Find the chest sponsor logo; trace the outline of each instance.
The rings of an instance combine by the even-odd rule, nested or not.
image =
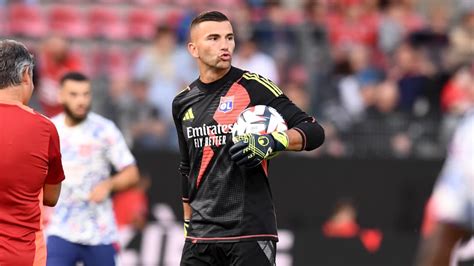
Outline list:
[[[202,126],[196,127],[186,127],[186,135],[188,139],[193,141],[195,148],[201,148],[207,146],[214,146],[218,147],[225,144],[227,140],[227,134],[230,134],[232,130],[233,124],[225,124],[209,125],[203,124]]]
[[[234,96],[229,96],[225,97],[221,97],[218,109],[219,113],[220,112],[226,113],[231,111],[233,110],[234,102]]]

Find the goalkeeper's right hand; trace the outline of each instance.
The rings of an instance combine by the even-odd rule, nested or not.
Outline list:
[[[184,220],[184,235],[186,239],[187,236],[187,232],[189,227],[190,221],[191,220]]]
[[[261,135],[250,133],[233,137],[233,141],[235,144],[231,147],[229,151],[232,160],[236,162],[237,165],[243,165],[249,168],[257,166],[264,160],[274,157],[277,153],[286,149],[290,143],[287,134],[284,132],[276,132],[276,131],[269,134],[265,134]]]

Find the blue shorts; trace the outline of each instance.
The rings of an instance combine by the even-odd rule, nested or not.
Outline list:
[[[117,252],[113,244],[105,245],[96,245],[92,246],[73,243],[56,236],[49,236],[47,240],[47,266],[76,266],[76,262],[82,262],[86,266],[116,266],[116,256]]]

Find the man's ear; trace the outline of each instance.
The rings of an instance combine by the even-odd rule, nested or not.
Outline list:
[[[187,46],[188,51],[191,55],[192,57],[197,58],[199,57],[199,53],[198,53],[196,45],[192,42],[189,42]]]
[[[31,68],[31,66],[29,66],[25,68],[22,75],[22,83],[29,87],[33,85],[33,72]]]
[[[33,74],[31,66],[28,66],[24,68],[21,79],[21,83],[22,103],[26,105],[29,101],[31,98],[33,91],[34,87],[33,80]]]

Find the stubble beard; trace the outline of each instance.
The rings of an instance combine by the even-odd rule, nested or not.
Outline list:
[[[74,124],[78,124],[85,120],[87,117],[90,110],[90,107],[87,108],[86,112],[83,116],[79,116],[73,113],[71,109],[66,105],[63,105],[64,111],[67,117],[72,120]]]
[[[217,59],[215,63],[214,61],[214,64],[208,64],[209,66],[217,72],[225,71],[229,69],[231,66],[231,61],[223,61],[219,59]]]

